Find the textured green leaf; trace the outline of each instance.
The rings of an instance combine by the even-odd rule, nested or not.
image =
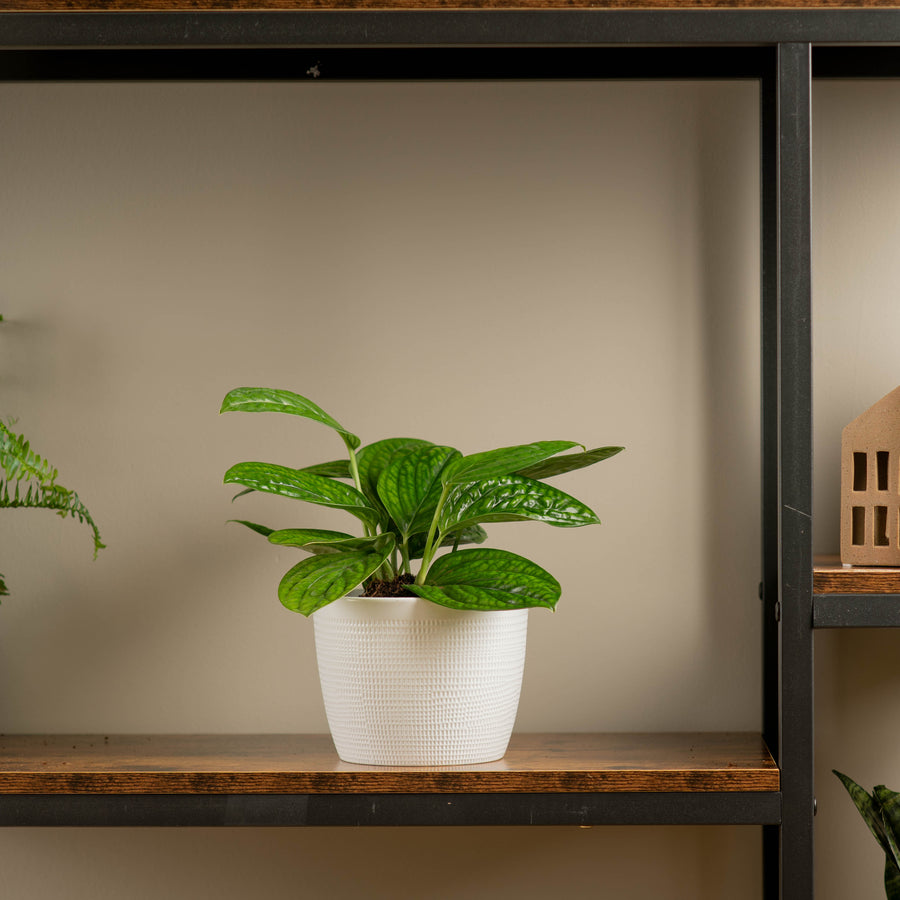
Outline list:
[[[833,769],[835,774],[843,784],[864,820],[883,851],[889,856],[890,848],[885,831],[879,804],[875,798],[867,793],[864,789],[847,776]]]
[[[306,558],[290,569],[281,580],[278,591],[280,601],[287,608],[307,616],[331,602],[344,596],[359,585],[382,565],[394,548],[393,535],[382,535],[374,550],[357,550],[334,554],[318,555]]]
[[[336,430],[351,447],[356,448],[362,443],[358,437],[345,429],[342,425],[312,401],[294,392],[278,389],[251,387],[242,387],[230,391],[223,400],[220,413],[233,411],[254,412],[277,412],[297,415],[312,419]]]
[[[362,490],[374,505],[382,506],[377,489],[378,481],[381,475],[397,454],[418,447],[431,446],[431,442],[425,440],[413,438],[392,438],[375,442],[362,448],[357,455],[358,466]]]
[[[268,527],[263,525],[244,520],[233,519],[229,522],[240,524],[257,533],[267,538],[273,533],[274,529]]]
[[[885,866],[885,890],[887,900],[900,900],[900,870],[890,856],[886,855]]]
[[[540,607],[554,608],[560,596],[560,585],[552,575],[530,560],[504,550],[492,549],[471,549],[448,554],[435,560],[428,573],[425,585],[410,585],[409,589],[419,596],[441,605],[457,609],[500,610]]]
[[[304,467],[297,470],[313,474],[320,475],[324,477],[339,478],[351,478],[350,464],[348,459],[341,459]]]
[[[487,533],[480,525],[472,525],[445,537],[440,546],[451,547],[456,545],[481,544],[487,539]],[[426,536],[423,532],[412,536],[409,541],[409,559],[421,559],[425,550]]]
[[[541,521],[559,527],[575,527],[599,523],[599,519],[589,507],[571,496],[540,481],[513,475],[455,486],[448,495],[440,516],[439,530],[443,534],[476,524],[529,520]]]
[[[374,525],[378,519],[377,512],[363,495],[353,487],[333,479],[273,464],[257,462],[244,462],[231,467],[225,474],[224,482],[240,484],[255,490],[325,506],[346,510],[369,525]]]
[[[898,838],[900,838],[900,794],[890,790],[883,785],[879,785],[874,788],[873,796],[880,809],[882,823],[889,848],[888,855],[900,873],[900,846],[898,846]]]
[[[596,448],[585,452],[553,457],[519,470],[515,474],[535,479],[542,479],[563,474],[592,465],[620,453],[625,448],[616,446]]]
[[[535,464],[565,450],[583,445],[568,441],[544,441],[490,450],[462,457],[445,469],[442,478],[443,484],[458,484],[508,475]]]
[[[461,454],[451,447],[432,445],[413,449],[395,456],[378,479],[378,496],[404,539],[413,534],[427,532],[431,524],[441,492],[441,473],[452,460],[460,458]]]
[[[372,550],[381,537],[360,537],[341,532],[318,529],[282,529],[272,533],[269,537],[270,542],[277,545],[296,547],[317,555],[332,553],[340,553],[352,550]]]

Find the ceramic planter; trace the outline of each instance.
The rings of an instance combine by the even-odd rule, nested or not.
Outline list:
[[[313,615],[318,665],[327,718],[338,755],[346,762],[374,765],[407,765],[440,766],[473,764],[498,759],[505,754],[516,716],[524,665],[528,609],[488,612],[451,610],[415,597],[387,598],[345,597],[325,606]]]

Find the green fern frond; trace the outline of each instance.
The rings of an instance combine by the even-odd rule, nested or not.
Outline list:
[[[52,510],[64,518],[71,516],[91,529],[94,547],[94,559],[104,546],[98,528],[86,507],[75,492],[56,483],[58,472],[49,462],[31,450],[29,443],[22,435],[17,434],[4,422],[0,421],[0,466],[7,477],[0,480],[0,508],[31,508]],[[0,575],[0,595],[7,595],[8,591],[2,575]]]

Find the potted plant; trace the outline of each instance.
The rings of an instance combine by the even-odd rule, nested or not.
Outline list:
[[[95,558],[100,549],[104,548],[98,528],[86,507],[75,492],[57,483],[58,471],[32,450],[26,438],[12,430],[12,421],[8,424],[0,421],[0,468],[4,472],[0,482],[0,508],[36,508],[52,510],[64,518],[70,516],[87,525],[92,532]],[[0,574],[0,596],[9,594],[4,578]]]
[[[360,439],[309,399],[287,390],[243,387],[227,393],[220,412],[279,412],[312,419],[333,429],[343,441],[347,457],[297,469],[265,462],[241,462],[226,471],[224,482],[244,486],[242,494],[259,491],[343,510],[359,520],[358,533],[304,528],[273,529],[247,520],[235,520],[276,544],[309,552],[282,577],[277,593],[284,607],[314,618],[317,659],[329,725],[339,755],[346,761],[373,764],[452,765],[487,761],[503,756],[514,722],[522,674],[528,608],[554,608],[561,594],[558,580],[537,564],[508,550],[460,547],[484,542],[488,523],[533,520],[564,528],[599,523],[597,515],[582,502],[543,481],[614,456],[622,447],[587,449],[573,441],[544,441],[465,455],[451,447],[415,438],[390,438],[362,446]]]
[[[900,900],[900,794],[889,790],[883,785],[876,786],[871,795],[847,776],[833,769],[835,774],[844,785],[861,815],[885,854],[885,888],[887,900]]]

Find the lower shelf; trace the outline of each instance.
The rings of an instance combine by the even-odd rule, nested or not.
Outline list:
[[[516,734],[504,759],[488,764],[437,769],[357,766],[339,761],[325,735],[85,736],[41,735],[0,737],[0,825],[414,825],[770,824],[781,822],[780,774],[760,735],[744,733],[675,733],[667,734]]]

